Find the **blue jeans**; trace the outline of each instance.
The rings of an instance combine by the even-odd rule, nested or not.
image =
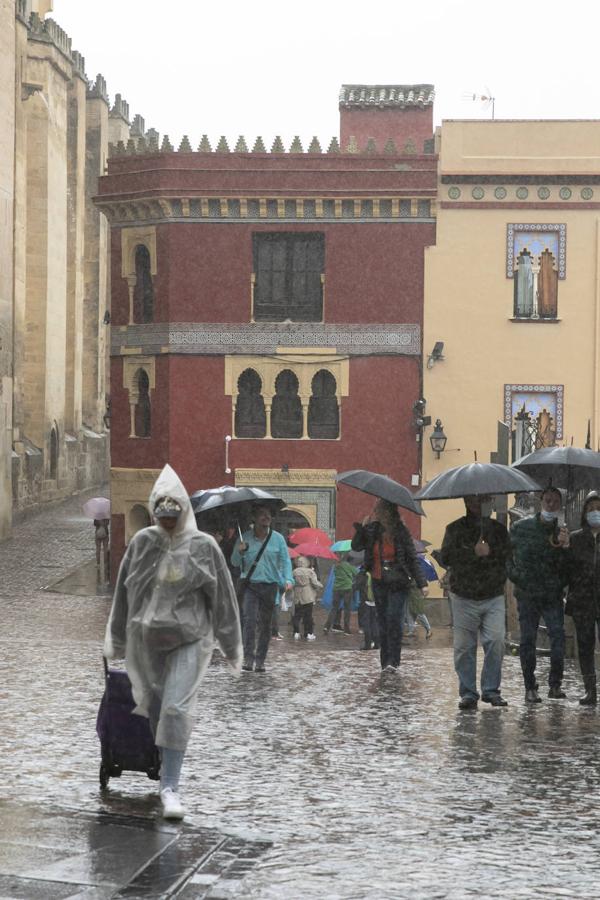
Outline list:
[[[526,690],[537,689],[537,684],[535,676],[536,662],[536,644],[540,618],[544,619],[550,642],[550,669],[548,681],[550,687],[560,687],[563,677],[565,646],[564,619],[564,611],[562,600],[543,606],[538,605],[532,598],[522,595],[517,597],[520,628],[520,641],[519,652],[525,687]]]
[[[478,700],[480,695],[477,690],[477,651],[478,637],[480,634],[484,655],[484,660],[481,675],[481,695],[485,698],[500,694],[501,670],[505,647],[505,599],[503,595],[483,600],[473,600],[450,593],[454,626],[453,634],[454,642],[454,666],[459,679],[459,693],[461,698]]]
[[[385,669],[389,665],[398,667],[400,663],[402,631],[408,595],[407,591],[398,589],[391,585],[386,585],[377,580],[373,579],[372,584],[377,613],[379,634],[381,668]]]

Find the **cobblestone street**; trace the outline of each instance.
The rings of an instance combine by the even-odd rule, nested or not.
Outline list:
[[[534,897],[597,898],[600,867],[598,772],[598,711],[577,705],[582,687],[574,661],[566,661],[567,701],[547,701],[544,681],[547,659],[538,660],[544,700],[540,707],[525,707],[518,658],[506,657],[503,690],[509,708],[459,713],[448,628],[440,626],[427,644],[423,633],[404,650],[400,676],[381,678],[375,652],[358,652],[359,636],[319,635],[314,644],[294,643],[286,626],[284,641],[271,643],[266,675],[247,674],[235,681],[218,659],[207,673],[197,726],[184,767],[182,791],[190,813],[182,828],[161,821],[155,783],[138,774],[126,774],[102,794],[98,784],[99,748],[94,722],[103,688],[101,641],[111,598],[95,587],[92,525],[82,517],[81,497],[24,521],[0,548],[2,728],[0,734],[3,778],[0,805],[0,898],[217,897],[393,900],[397,898]]]

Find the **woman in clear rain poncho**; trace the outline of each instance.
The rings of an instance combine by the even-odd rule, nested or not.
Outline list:
[[[178,793],[180,770],[195,718],[198,690],[217,644],[236,675],[240,673],[242,652],[238,606],[230,575],[223,556],[215,540],[197,529],[189,498],[179,478],[170,466],[166,464],[152,490],[149,503],[157,524],[137,532],[129,544],[121,564],[106,632],[104,655],[109,659],[125,657],[136,706],[135,713],[148,717],[161,757],[161,799],[165,818],[183,818],[184,812]]]

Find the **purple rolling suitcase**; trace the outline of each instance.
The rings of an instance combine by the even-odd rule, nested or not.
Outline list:
[[[101,788],[107,788],[110,777],[120,777],[123,771],[145,772],[150,779],[160,780],[160,759],[158,750],[154,742],[148,721],[145,717],[133,714],[135,703],[132,695],[131,682],[125,670],[109,668],[104,658],[105,682],[105,689],[97,715],[96,730],[101,743],[101,763],[99,777]]]

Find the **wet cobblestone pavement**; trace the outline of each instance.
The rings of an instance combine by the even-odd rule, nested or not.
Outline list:
[[[448,629],[440,627],[427,644],[422,635],[404,649],[400,676],[379,676],[375,652],[359,652],[359,636],[322,635],[312,644],[287,640],[271,643],[267,674],[232,679],[219,659],[209,670],[197,724],[183,771],[182,791],[191,814],[180,833],[192,842],[232,840],[226,862],[190,877],[181,887],[183,897],[306,898],[378,898],[598,898],[600,873],[599,712],[576,704],[582,690],[574,661],[567,661],[565,685],[568,701],[545,701],[538,707],[525,707],[518,659],[505,658],[503,691],[510,707],[459,713]],[[156,839],[161,830],[156,785],[140,775],[126,774],[102,795],[98,786],[99,749],[94,727],[102,687],[101,641],[110,598],[42,591],[92,556],[90,529],[73,500],[58,511],[44,513],[16,529],[15,539],[0,546],[0,599],[3,626],[0,641],[1,760],[3,773],[0,812],[0,897],[45,896],[15,893],[6,879],[10,843],[35,844],[34,836],[23,838],[28,812],[58,823],[71,816],[98,823],[140,822]],[[116,896],[108,886],[104,892],[55,893],[88,898]],[[157,896],[141,885],[120,896]],[[540,659],[541,681],[549,660]],[[47,531],[53,521],[59,534]],[[228,876],[227,864],[238,868]]]

